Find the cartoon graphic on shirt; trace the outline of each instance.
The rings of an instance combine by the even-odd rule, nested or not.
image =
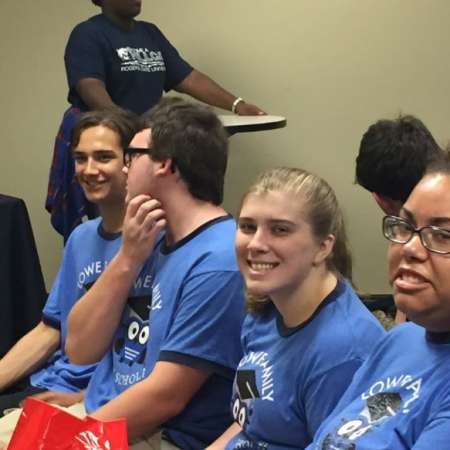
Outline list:
[[[125,321],[122,325],[123,334],[114,341],[114,351],[119,357],[119,362],[124,363],[131,367],[135,363],[140,365],[144,364],[146,354],[147,344],[149,337],[149,307],[150,303],[148,295],[139,297],[132,297],[128,299],[127,305],[129,312]]]
[[[364,434],[375,425],[380,423],[387,418],[395,416],[398,411],[401,407],[402,401],[400,394],[396,393],[379,393],[369,397],[366,401],[366,405],[360,413],[358,418],[353,420],[347,421],[339,428],[335,435],[330,433],[325,439],[322,446],[322,450],[352,450],[357,449],[353,441]]]
[[[232,400],[232,411],[234,420],[243,428],[248,424],[248,419],[252,412],[252,403],[255,399],[260,397],[256,382],[256,374],[254,370],[238,370],[236,374],[235,385],[235,394]]]
[[[378,381],[372,385],[368,392],[364,393],[361,398],[365,403],[363,409],[351,419],[343,418],[336,431],[327,434],[322,443],[321,450],[356,450],[357,448],[355,441],[371,431],[374,427],[378,427],[387,421],[401,414],[408,414],[410,410],[409,405],[417,400],[420,394],[422,379],[414,379],[409,375],[402,375],[398,377],[392,377],[382,381]],[[397,391],[389,392],[384,391],[391,386]],[[401,395],[397,390],[401,390]]]

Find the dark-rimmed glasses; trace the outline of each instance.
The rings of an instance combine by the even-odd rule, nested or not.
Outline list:
[[[147,148],[146,148],[127,147],[124,151],[123,155],[123,159],[124,165],[128,168],[130,167],[132,162],[137,156],[138,155],[142,155],[144,154],[151,155],[151,149]]]
[[[388,215],[383,218],[383,234],[389,241],[400,244],[406,244],[411,240],[414,234],[418,233],[422,244],[428,251],[440,254],[450,254],[450,229],[447,229],[435,226],[425,226],[420,228],[416,228],[408,221],[399,217]]]

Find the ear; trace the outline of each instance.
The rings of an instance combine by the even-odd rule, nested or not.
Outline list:
[[[335,236],[331,234],[329,234],[326,238],[319,243],[319,248],[314,258],[314,263],[315,265],[319,265],[323,263],[331,253],[333,250],[334,245],[335,241]]]
[[[155,162],[156,166],[155,171],[155,175],[160,176],[166,176],[170,174],[173,174],[175,172],[172,170],[173,164],[172,160],[173,159],[169,158],[168,159],[161,161],[159,161]]]
[[[394,200],[386,196],[373,192],[372,191],[372,195],[375,200],[379,206],[382,210],[384,212],[389,215],[398,215],[399,212],[401,208],[402,204],[399,200]]]

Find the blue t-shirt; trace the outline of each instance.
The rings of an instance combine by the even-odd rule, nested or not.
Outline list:
[[[67,317],[74,304],[90,287],[97,279],[108,263],[118,251],[121,242],[120,234],[108,234],[101,227],[101,217],[79,225],[71,234],[64,251],[63,260],[55,281],[43,311],[43,322],[61,332],[61,339],[59,348],[42,369],[30,376],[31,385],[49,390],[64,392],[76,392],[86,388],[96,365],[77,365],[71,364],[64,350],[67,333]]]
[[[323,421],[333,409],[350,383],[355,372],[369,353],[373,345],[384,336],[384,331],[379,323],[361,302],[347,281],[339,281],[336,287],[321,304],[311,318],[296,328],[287,328],[275,306],[263,315],[248,315],[244,323],[242,337],[244,356],[239,364],[234,384],[232,410],[234,418],[243,429],[226,446],[226,450],[247,449],[260,450],[303,449],[311,442],[315,432]]]
[[[309,450],[441,450],[450,448],[450,334],[442,335],[429,335],[422,327],[409,323],[394,328],[381,343],[374,347],[374,351],[357,372],[352,383],[331,415],[320,428]]]
[[[69,87],[68,102],[84,111],[88,109],[74,88],[82,78],[95,78],[104,82],[107,91],[116,105],[141,115],[159,101],[164,91],[169,91],[181,82],[192,71],[192,67],[180,57],[177,51],[154,24],[135,20],[133,31],[125,31],[111,21],[101,13],[77,25],[70,35],[65,52],[65,63]]]
[[[234,372],[241,357],[240,332],[245,313],[244,306],[243,282],[237,266],[234,250],[235,222],[228,216],[208,222],[172,247],[167,247],[163,236],[156,245],[151,257],[144,267],[133,288],[122,317],[121,324],[115,335],[112,348],[101,361],[90,382],[86,397],[86,407],[89,412],[95,410],[124,391],[132,385],[148,376],[158,361],[172,362],[209,371],[211,376],[191,400],[181,414],[162,425],[164,434],[179,447],[186,449],[202,449],[219,436],[233,422],[228,406],[231,395]]]

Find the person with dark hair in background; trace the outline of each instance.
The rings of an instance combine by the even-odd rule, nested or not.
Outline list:
[[[440,154],[441,150],[430,132],[421,120],[411,115],[405,115],[393,120],[382,119],[371,125],[363,136],[356,161],[356,182],[369,191],[384,213],[398,216],[399,211],[413,189],[422,177],[429,162]],[[402,312],[397,311],[395,318],[395,323],[402,323],[407,319]]]
[[[73,162],[67,149],[71,131],[77,116],[83,111],[113,107],[118,107],[141,114],[157,103],[164,92],[172,90],[188,94],[201,101],[233,112],[240,115],[256,115],[265,114],[262,110],[227,91],[206,75],[189,65],[166,38],[156,25],[134,19],[141,12],[142,0],[91,0],[96,5],[101,7],[101,13],[77,25],[71,33],[65,52],[65,62],[69,88],[68,100],[71,106],[65,113],[56,141],[46,204],[46,208],[51,214],[52,225],[66,238],[71,231],[90,210],[77,183],[73,178]]]
[[[375,200],[382,210],[387,214],[398,214],[399,210],[423,175],[428,163],[440,153],[440,148],[430,132],[420,119],[410,115],[405,115],[393,120],[382,119],[371,125],[364,134],[360,144],[359,152],[356,161],[356,182],[372,193]]]
[[[374,348],[371,354],[355,375],[350,385],[333,412],[323,423],[308,450],[373,450],[424,450],[449,448],[450,424],[450,257],[450,156],[448,152],[432,162],[425,175],[415,187],[398,214],[386,216],[383,220],[383,235],[390,241],[388,253],[389,278],[394,288],[394,297],[397,307],[406,314],[410,322],[394,328]]]
[[[333,190],[323,179],[301,169],[289,168],[276,168],[263,172],[244,197],[239,215],[236,245],[238,263],[246,285],[248,314],[244,323],[241,337],[244,353],[236,374],[231,407],[235,422],[209,449],[271,449],[304,448],[311,442],[317,428],[333,409],[372,347],[384,334],[383,329],[358,298],[351,285],[352,267],[342,214]]]
[[[221,434],[232,422],[228,408],[235,368],[242,355],[239,338],[244,312],[243,284],[234,253],[235,221],[221,208],[228,151],[228,136],[217,116],[208,107],[166,97],[145,116],[142,132],[137,133],[125,155],[128,195],[121,248],[96,283],[74,307],[69,317],[66,350],[73,362],[84,364],[100,361],[87,390],[85,404],[89,415],[102,420],[126,417],[131,440],[137,440],[137,448],[170,448],[197,449],[204,448]],[[162,429],[162,438],[157,434]]]
[[[75,161],[75,173],[87,198],[99,208],[100,217],[83,223],[75,229],[67,243],[59,271],[43,311],[42,321],[16,344],[0,361],[0,417],[6,409],[17,408],[26,397],[34,395],[43,400],[63,406],[69,406],[81,401],[95,365],[75,365],[70,362],[64,349],[67,332],[67,317],[73,305],[94,283],[120,246],[120,232],[125,211],[126,177],[123,171],[123,153],[136,131],[134,117],[118,111],[109,110],[88,112],[81,116],[75,127],[71,146]],[[0,422],[0,438],[8,440],[18,417],[18,411],[6,415]]]

